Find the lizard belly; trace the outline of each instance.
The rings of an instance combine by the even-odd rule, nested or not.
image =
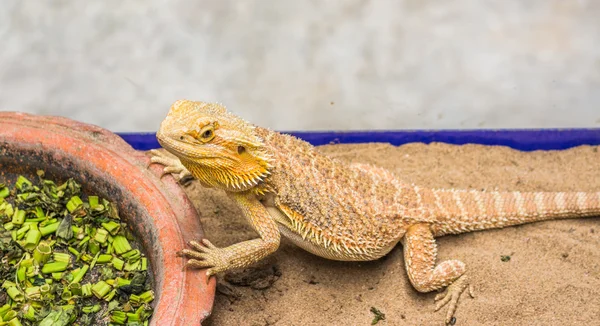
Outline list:
[[[376,251],[367,253],[349,252],[335,250],[333,246],[326,246],[316,243],[310,237],[304,238],[293,230],[288,217],[280,210],[277,207],[267,206],[266,207],[271,217],[278,223],[280,232],[286,238],[299,247],[315,255],[328,259],[342,261],[366,261],[378,259],[388,253],[396,245],[399,240],[391,243],[387,246]]]

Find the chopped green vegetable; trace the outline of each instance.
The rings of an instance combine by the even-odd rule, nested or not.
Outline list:
[[[111,322],[115,323],[120,325],[125,324],[126,319],[127,321],[127,316],[125,312],[121,311],[113,311],[110,318]]]
[[[92,291],[92,287],[91,283],[87,283],[82,286],[82,296],[85,297],[89,297],[93,295]]]
[[[22,292],[14,286],[11,286],[6,289],[7,294],[15,301],[22,301],[24,300],[24,296]]]
[[[80,252],[76,250],[76,249],[72,247],[69,247],[67,248],[69,252],[70,252],[75,256],[77,257],[80,256]]]
[[[87,306],[82,308],[82,312],[87,314],[92,313],[94,313],[100,311],[101,307],[99,304],[96,304],[92,306]]]
[[[143,302],[148,303],[152,302],[154,298],[154,291],[150,290],[145,292],[141,294],[140,293],[140,298]]]
[[[92,288],[92,292],[96,297],[100,299],[104,297],[111,289],[110,285],[103,281],[99,281],[99,282],[93,285]]]
[[[85,236],[78,244],[77,246],[80,247],[82,247],[89,242],[90,238],[89,236]]]
[[[69,213],[72,213],[83,204],[82,200],[78,197],[80,196],[73,196],[66,205],[67,209],[68,209]]]
[[[15,317],[16,318],[14,318],[10,320],[5,324],[8,326],[22,326],[21,322]]]
[[[128,285],[130,285],[131,281],[131,280],[126,279],[119,277],[118,276],[115,280],[116,282],[115,287],[119,288]]]
[[[100,224],[112,235],[116,235],[120,229],[120,223],[117,223],[113,221],[110,221],[108,222]]]
[[[22,239],[29,230],[30,229],[30,225],[25,225],[19,229],[15,232],[17,240],[18,239]]]
[[[5,229],[10,231],[11,230],[14,228],[14,224],[12,222],[8,222],[3,225]]]
[[[3,199],[9,196],[10,195],[10,191],[8,187],[4,187],[0,189],[0,198],[4,198]]]
[[[28,188],[32,186],[32,184],[28,179],[23,176],[19,176],[17,180],[15,185],[18,190],[26,190],[23,188]]]
[[[61,295],[61,299],[65,301],[69,301],[72,297],[72,293],[70,291],[66,290],[64,291],[63,291]]]
[[[17,312],[13,310],[8,310],[3,317],[3,319],[8,320],[12,320],[17,316]]]
[[[97,259],[96,262],[96,264],[104,264],[109,263],[112,261],[113,257],[112,255],[106,254],[100,254]]]
[[[154,292],[150,285],[147,269],[149,261],[139,249],[126,224],[121,221],[116,205],[98,196],[86,196],[81,193],[81,186],[72,179],[58,185],[54,181],[44,179],[44,171],[38,171],[38,183],[19,176],[13,187],[0,183],[0,255],[4,263],[0,265],[0,281],[8,302],[0,307],[0,325],[25,326],[110,325],[147,326],[153,311],[150,304],[154,299]]]
[[[63,262],[68,264],[71,260],[71,256],[69,254],[65,253],[55,252],[53,255],[53,260],[57,262]]]
[[[51,256],[52,250],[50,246],[46,243],[41,242],[43,243],[39,243],[33,253],[33,258],[38,264],[42,264],[46,263]]]
[[[89,265],[85,264],[87,265],[83,265],[83,267],[78,270],[76,274],[74,274],[73,278],[72,283],[79,283],[87,272],[89,268]]]
[[[20,266],[17,271],[17,278],[18,282],[23,282],[26,278],[26,274],[27,268],[24,266]]]
[[[112,260],[112,264],[115,269],[120,271],[123,270],[124,266],[124,261],[116,257],[115,256]]]
[[[92,209],[96,208],[99,204],[99,197],[97,196],[88,196],[88,202],[91,209]]]
[[[136,313],[127,313],[127,321],[130,323],[134,322],[138,322],[139,320],[139,315]]]
[[[24,223],[25,219],[26,212],[23,210],[19,210],[18,208],[14,210],[14,211],[12,219],[12,223],[17,225],[21,225]]]
[[[23,247],[27,250],[32,250],[36,248],[42,236],[40,231],[36,230],[30,229],[27,234],[25,240],[25,242]]]
[[[93,259],[92,260],[89,267],[94,268],[97,262],[97,260],[100,254],[100,252],[97,252]]]
[[[113,246],[116,253],[120,255],[132,250],[132,249],[128,241],[125,236],[119,235],[118,235],[114,237],[113,242]]]
[[[56,232],[60,223],[58,222],[57,222],[47,225],[44,226],[39,229],[42,235],[42,236],[46,236]]]
[[[7,312],[11,310],[11,304],[8,304],[8,303],[0,307],[0,318],[1,316],[3,319]]]
[[[68,324],[71,319],[71,315],[74,313],[74,309],[67,309],[60,308],[51,311],[39,324],[39,326],[64,326],[68,325]]]
[[[41,297],[41,291],[39,286],[32,286],[34,287],[29,287],[25,289],[25,295],[26,295],[28,299],[35,300],[39,300]]]
[[[14,214],[14,210],[12,205],[10,203],[6,202],[5,202],[0,205],[2,205],[2,209],[4,213],[5,216],[10,217]]]
[[[134,249],[122,254],[122,257],[127,258],[128,261],[130,262],[134,262],[140,259],[141,255],[141,253],[139,250],[135,249]]]
[[[374,316],[371,325],[376,325],[380,320],[384,320],[386,319],[385,314],[381,312],[381,311],[374,307],[372,307],[371,306],[370,311]]]
[[[24,311],[23,316],[30,321],[36,321],[36,312],[32,305],[31,304],[24,306],[23,311]]]
[[[51,273],[53,279],[58,281],[62,280],[64,273],[62,272],[53,272],[55,273]]]
[[[106,242],[107,238],[109,232],[106,229],[102,228],[98,228],[95,235],[94,236],[94,240],[98,242],[99,243],[103,244]],[[106,224],[105,222],[104,224]]]
[[[80,256],[81,260],[87,263],[91,263],[92,262],[94,257],[89,254],[87,254],[87,253]]]
[[[75,295],[80,296],[83,294],[82,289],[82,288],[81,284],[77,283],[71,283],[69,286],[69,291]]]
[[[57,228],[56,233],[57,237],[63,238],[65,240],[69,240],[73,237],[72,222],[72,216],[70,215],[66,215],[60,222]]]
[[[42,273],[47,274],[62,272],[66,270],[69,264],[70,263],[59,261],[54,261],[56,262],[46,263],[42,268]]]
[[[49,284],[44,284],[40,286],[40,291],[42,295],[45,295],[49,293],[51,289]],[[46,280],[47,282],[50,280]]]
[[[35,218],[36,222],[42,221],[46,216],[43,210],[40,206],[36,206],[35,209],[35,213],[37,218],[36,219]]]
[[[147,271],[147,258],[143,257],[142,256],[140,265],[139,270],[143,271]]]
[[[105,295],[103,299],[107,301],[111,301],[114,297],[116,294],[116,289],[111,290],[107,295]]]

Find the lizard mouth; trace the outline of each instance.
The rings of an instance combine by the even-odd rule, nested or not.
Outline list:
[[[164,132],[158,131],[156,137],[160,145],[169,152],[179,157],[183,156],[186,157],[197,156],[192,153],[198,153],[198,149],[192,148],[193,146],[182,141],[180,141],[163,133]]]
[[[175,155],[182,154],[183,146],[179,145],[177,141],[176,141],[170,137],[169,137],[159,130],[156,135],[157,140],[160,145],[165,149]]]
[[[202,164],[203,160],[208,160],[212,161],[216,159],[222,159],[233,162],[236,162],[236,158],[227,153],[219,152],[217,148],[205,148],[206,144],[198,143],[199,144],[190,143],[184,140],[180,140],[176,137],[171,137],[159,131],[156,136],[160,145],[169,152],[181,159],[192,161],[197,164]],[[212,164],[203,164],[207,166]]]
[[[160,145],[169,152],[181,158],[182,157],[189,159],[208,159],[215,158],[219,157],[213,154],[203,153],[206,152],[202,150],[201,146],[195,146],[194,144],[190,144],[184,141],[180,141],[174,138],[168,137],[161,133],[157,133],[157,139]]]

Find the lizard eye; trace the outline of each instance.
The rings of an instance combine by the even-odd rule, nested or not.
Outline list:
[[[246,150],[244,146],[238,146],[237,150],[238,154],[243,154]]]
[[[199,140],[203,142],[207,142],[211,140],[215,137],[214,131],[214,127],[211,125],[209,125],[202,129],[199,134]]]

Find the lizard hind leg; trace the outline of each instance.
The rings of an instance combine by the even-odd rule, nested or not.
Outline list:
[[[413,287],[420,292],[428,292],[436,290],[440,290],[446,287],[445,291],[437,295],[435,299],[437,303],[436,307],[436,311],[448,304],[448,309],[445,320],[446,324],[450,324],[457,307],[458,301],[462,293],[465,289],[469,288],[469,293],[472,297],[466,274],[466,265],[462,262],[458,260],[448,260],[435,265],[437,251],[437,247],[432,233],[428,224],[417,224],[410,227],[402,240],[406,270]]]

